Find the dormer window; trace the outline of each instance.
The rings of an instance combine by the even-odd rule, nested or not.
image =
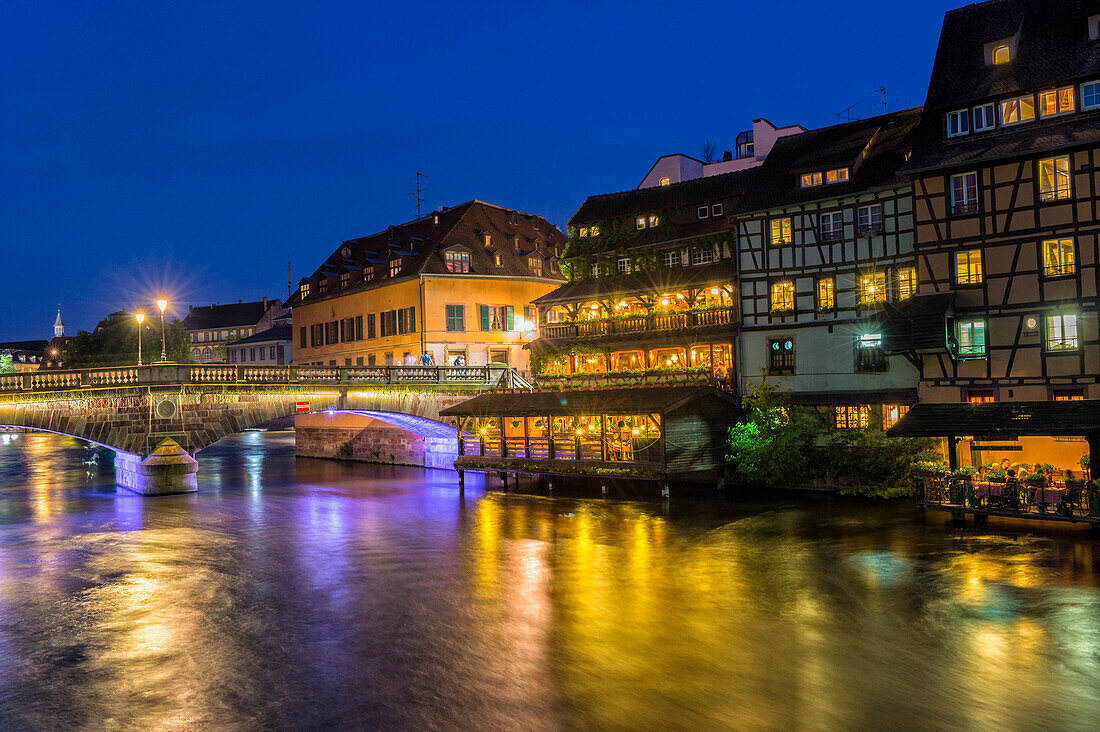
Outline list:
[[[636,230],[643,230],[646,228],[647,220],[645,216],[637,216],[636,219]]]
[[[1039,109],[1041,118],[1075,111],[1074,87],[1068,86],[1059,89],[1040,92],[1039,97]]]
[[[363,271],[363,279],[365,280],[372,276],[373,276],[374,270],[373,264],[369,264],[364,266]]]
[[[1011,36],[985,43],[983,47],[984,59],[987,66],[997,66],[1007,64],[1015,60],[1018,46],[1018,33]]]
[[[493,257],[494,264],[497,268],[503,266],[502,257],[499,252],[494,252]]]
[[[1020,97],[1000,101],[1001,125],[1006,126],[1032,121],[1035,119],[1035,103],[1032,94]]]
[[[947,114],[947,137],[953,137],[962,136],[969,133],[969,109],[958,110]]]
[[[814,173],[810,173],[802,174],[801,179],[801,186],[802,188],[817,186],[822,184],[822,172],[816,172]]]
[[[341,288],[346,288],[350,283],[350,272],[344,272],[340,274],[339,281]]]
[[[391,278],[399,275],[402,268],[402,263],[400,258],[395,258],[390,260],[389,265],[389,275]]]
[[[705,219],[709,217],[709,206],[706,205],[697,207],[697,219]]]
[[[666,176],[667,177],[661,177],[659,181],[659,185],[662,186],[666,186],[670,185],[670,178]]]
[[[470,265],[470,253],[459,250],[449,250],[444,253],[445,266],[450,273],[468,273]]]
[[[589,236],[589,231],[588,227],[580,227],[578,230],[578,237],[585,238]]]
[[[849,169],[847,167],[826,171],[826,183],[833,183],[847,181],[849,178]]]
[[[492,246],[492,235],[486,231],[483,235],[483,240],[484,246],[488,247]]]
[[[308,282],[300,283],[299,293],[301,298],[307,298],[310,293],[310,286]]]
[[[972,132],[980,132],[994,129],[996,125],[995,118],[995,111],[993,103],[989,103],[973,107],[973,117]]]
[[[1088,27],[1089,37],[1091,41],[1095,41],[1100,40],[1100,15],[1094,15],[1089,17],[1087,21]]]
[[[542,261],[541,257],[537,256],[528,256],[528,267],[534,276],[542,276],[543,272]]]

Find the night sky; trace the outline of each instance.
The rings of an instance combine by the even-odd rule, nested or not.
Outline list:
[[[181,317],[187,305],[285,296],[287,259],[293,259],[293,281],[312,272],[341,241],[414,218],[414,173],[424,172],[425,210],[475,198],[543,215],[561,228],[587,195],[634,188],[660,154],[679,152],[699,156],[708,136],[723,150],[760,115],[778,125],[829,126],[849,104],[855,118],[881,113],[881,86],[885,86],[891,111],[922,104],[944,12],[963,0],[897,4],[878,0],[779,2],[482,3],[240,2],[41,2],[0,5],[0,160],[3,194],[0,198],[6,300],[0,320],[0,341],[49,337],[58,301],[70,335],[122,307],[147,307],[163,291]]]

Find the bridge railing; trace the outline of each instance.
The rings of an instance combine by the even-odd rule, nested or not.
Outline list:
[[[379,367],[251,366],[213,364],[172,364],[77,370],[48,370],[0,375],[0,393],[57,391],[93,387],[116,387],[196,384],[317,385],[450,385],[509,386],[525,383],[513,368],[499,365],[483,366],[383,366]]]

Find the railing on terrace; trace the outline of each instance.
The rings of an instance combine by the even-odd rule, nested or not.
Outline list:
[[[710,385],[722,389],[730,389],[731,385],[728,381],[718,380],[708,368],[677,369],[667,368],[655,368],[657,369],[617,371],[595,373],[551,374],[538,376],[535,380],[539,387],[582,388],[609,386]]]
[[[1004,482],[974,480],[967,478],[924,477],[918,486],[922,506],[955,512],[983,514],[1033,519],[1100,522],[1100,491],[1093,484],[1078,482],[1051,482],[1036,484],[1010,479]]]
[[[83,370],[28,372],[0,375],[0,393],[60,391],[69,389],[189,384],[322,385],[473,385],[514,388],[531,388],[513,369],[499,365],[478,367],[464,366],[302,367],[286,366],[256,367],[251,366],[180,364],[87,369]]]
[[[610,318],[583,320],[566,323],[548,323],[540,326],[540,336],[550,339],[561,339],[650,332],[660,332],[706,326],[727,326],[736,323],[734,307],[674,312],[661,312],[645,315],[633,315]]]

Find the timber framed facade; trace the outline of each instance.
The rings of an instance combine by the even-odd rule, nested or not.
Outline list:
[[[823,405],[831,410],[831,423],[835,428],[891,426],[916,399],[916,369],[906,359],[889,357],[884,348],[880,316],[885,305],[914,296],[917,284],[910,186],[896,174],[908,151],[909,133],[920,118],[920,108],[806,132],[780,140],[761,168],[761,183],[740,202],[742,211],[736,215],[741,321],[740,344],[741,371],[746,381],[766,374],[796,403]]]

